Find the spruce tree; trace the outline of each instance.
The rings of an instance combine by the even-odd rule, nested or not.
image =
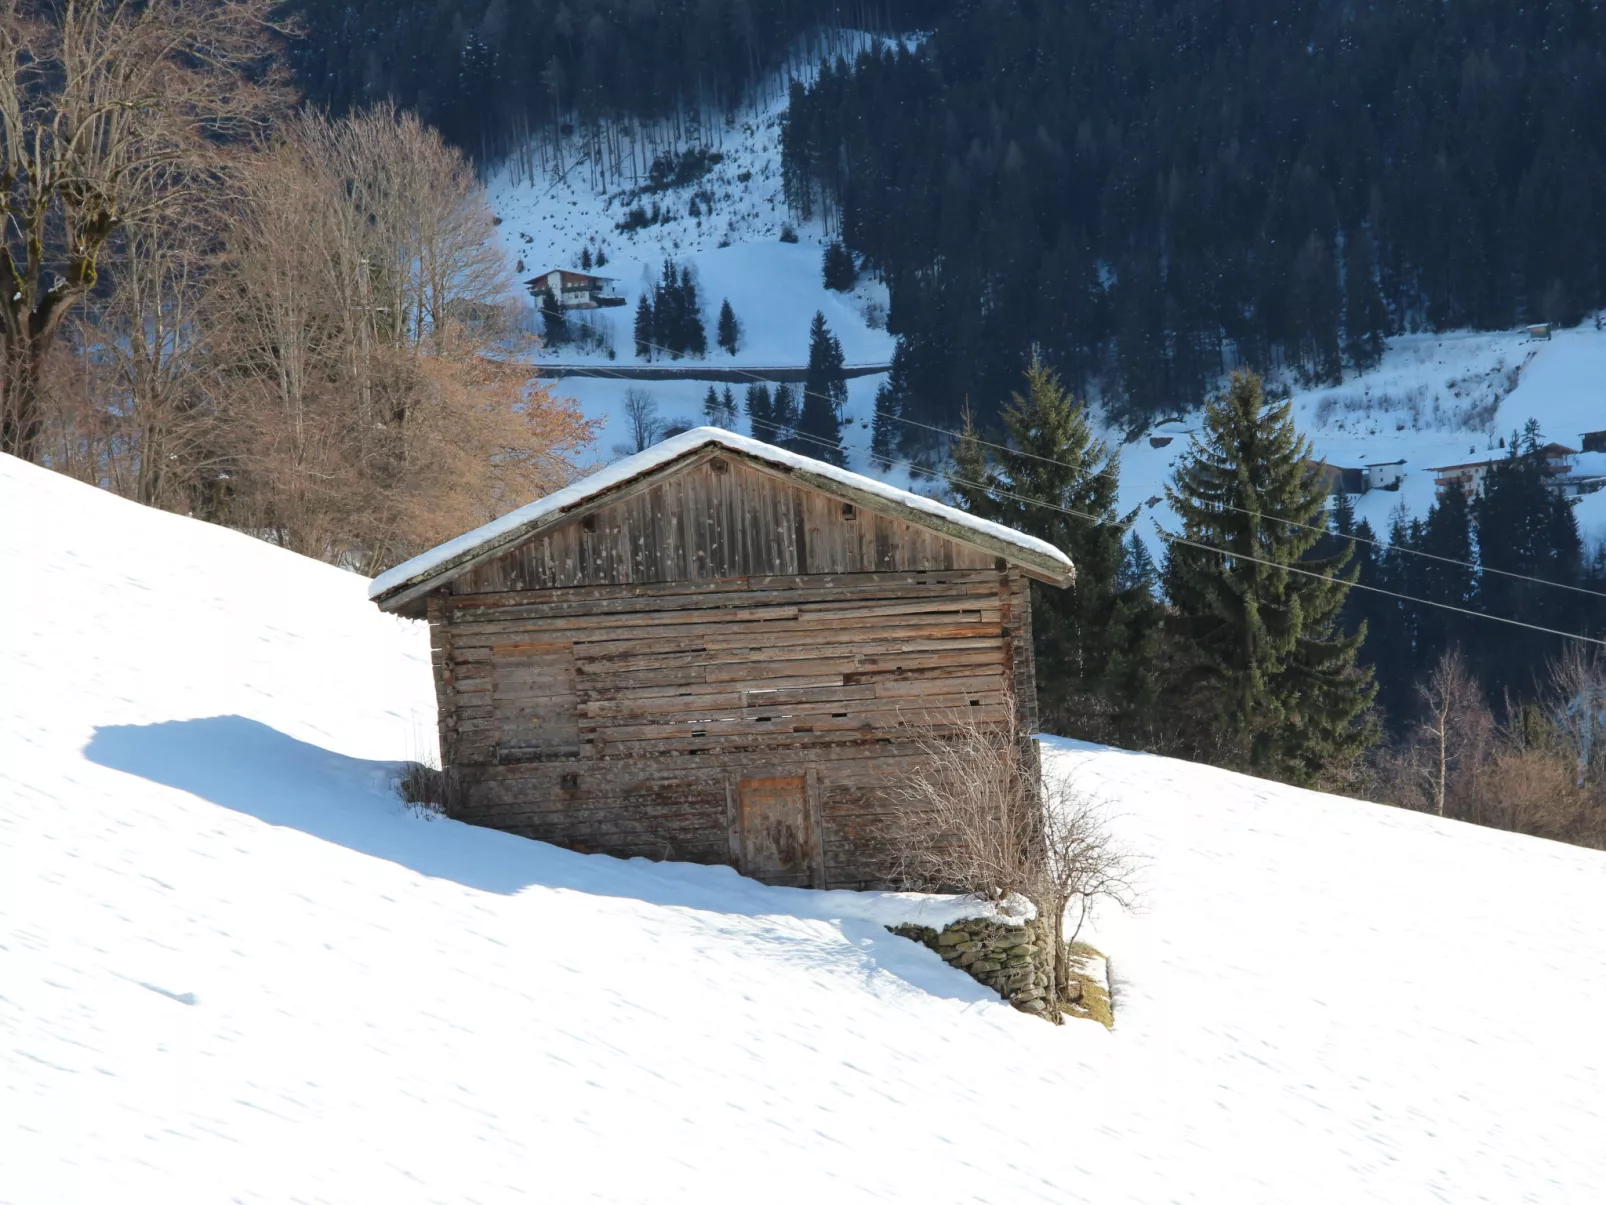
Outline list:
[[[888,382],[883,382],[878,388],[874,402],[871,442],[871,459],[883,471],[890,469],[895,451],[900,445],[899,425],[900,409],[898,398]]]
[[[1160,616],[1144,574],[1141,554],[1133,553],[1132,576],[1122,581],[1130,556],[1123,542],[1126,529],[1116,515],[1119,457],[1097,438],[1085,409],[1046,365],[1034,359],[1026,370],[1025,393],[1016,392],[1000,414],[1006,433],[995,448],[986,447],[967,416],[964,433],[954,451],[956,501],[966,510],[1045,540],[1069,554],[1077,571],[1073,585],[1063,589],[1033,583],[1033,638],[1040,717],[1049,730],[1096,739],[1118,739],[1129,720],[1153,701],[1151,656]]]
[[[644,291],[638,301],[634,323],[635,352],[638,359],[652,360],[653,345],[657,343],[654,308],[648,293]]]
[[[583,246],[580,256],[579,264],[582,271],[588,271],[592,268],[593,264],[592,258],[589,246]]]
[[[719,395],[714,386],[710,384],[703,400],[702,407],[706,425],[719,426],[723,415],[723,405]]]
[[[737,403],[730,387],[727,383],[723,388],[721,398],[721,420],[719,425],[727,429],[734,430],[737,413]]]
[[[1361,373],[1376,367],[1381,360],[1388,327],[1388,313],[1378,286],[1370,234],[1364,231],[1355,231],[1349,237],[1346,248],[1345,315],[1345,350],[1356,372]]]
[[[570,333],[566,317],[554,294],[550,288],[543,288],[538,296],[543,324],[543,344],[548,347],[560,347],[569,341]]]
[[[769,388],[763,382],[754,382],[747,387],[745,405],[753,438],[769,443],[779,445],[781,432],[777,432],[772,397]]]
[[[1164,581],[1179,618],[1188,686],[1229,735],[1236,765],[1298,782],[1314,781],[1349,764],[1374,738],[1366,713],[1376,692],[1369,672],[1356,665],[1364,633],[1344,634],[1337,620],[1349,591],[1350,548],[1325,556],[1311,555],[1321,537],[1325,492],[1311,465],[1310,447],[1295,429],[1288,400],[1269,400],[1257,375],[1239,372],[1205,407],[1203,427],[1165,492],[1182,528],[1168,550]]]
[[[826,288],[840,292],[847,292],[853,289],[857,281],[857,267],[852,253],[839,240],[829,243],[824,251],[822,265],[823,282]]]
[[[781,382],[776,384],[772,395],[771,412],[772,420],[780,430],[772,435],[770,441],[783,447],[802,452],[807,455],[816,455],[807,443],[794,438],[801,421],[801,405],[796,388],[789,383]]]
[[[839,423],[847,402],[847,387],[844,366],[844,354],[840,342],[830,330],[822,312],[817,311],[810,323],[808,362],[804,389],[806,395],[821,395],[829,404]]]
[[[739,324],[728,298],[722,301],[717,323],[717,344],[730,355],[734,356],[737,352],[740,331]]]
[[[691,356],[700,358],[706,355],[707,349],[706,329],[702,318],[696,285],[689,266],[682,266],[680,274],[679,292],[680,296],[679,305],[683,332],[681,347]]]
[[[1508,457],[1491,468],[1472,510],[1482,566],[1504,572],[1483,574],[1479,583],[1479,610],[1561,631],[1579,632],[1598,610],[1598,600],[1524,579],[1579,584],[1586,560],[1573,506],[1549,488],[1543,437],[1533,420],[1522,434],[1511,439]],[[1536,684],[1534,670],[1560,651],[1560,638],[1512,628],[1498,642],[1482,641],[1474,657],[1491,692],[1531,693]]]

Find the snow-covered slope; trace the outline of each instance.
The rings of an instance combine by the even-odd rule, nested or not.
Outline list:
[[[605,251],[609,262],[593,271],[616,279],[614,289],[628,304],[584,315],[605,334],[614,355],[599,347],[565,346],[540,352],[537,361],[619,367],[641,364],[632,338],[636,303],[659,278],[665,259],[690,268],[696,277],[710,348],[707,357],[672,361],[683,368],[701,364],[725,368],[802,366],[807,360],[809,325],[816,310],[824,314],[850,365],[888,364],[896,342],[884,329],[888,293],[883,285],[866,277],[847,295],[824,288],[821,271],[826,231],[819,222],[794,223],[797,242],[779,241],[789,219],[782,192],[779,134],[787,96],[787,78],[768,82],[766,96],[718,131],[718,164],[692,182],[645,194],[634,180],[597,179],[576,161],[584,151],[573,142],[565,148],[562,173],[554,159],[533,178],[517,160],[507,163],[487,181],[487,198],[502,224],[498,228],[510,264],[522,264],[521,280],[553,268],[579,269],[582,248]],[[598,450],[604,460],[625,436],[622,408],[628,381],[570,377],[558,391],[578,400],[589,417],[608,420]],[[699,421],[707,382],[651,381],[632,385],[651,395],[665,421]],[[883,374],[851,380],[846,438],[857,466],[866,463],[872,402]],[[715,326],[721,303],[728,298],[743,330],[733,357],[715,345]],[[631,207],[657,207],[669,220],[630,231],[619,229]],[[851,58],[868,36],[839,30],[820,47]],[[813,69],[800,60],[791,73],[806,80]],[[740,403],[745,385],[731,386]],[[655,353],[653,363],[669,363],[668,357]]]
[[[1376,490],[1357,499],[1356,512],[1386,537],[1392,510],[1403,505],[1408,515],[1422,517],[1436,497],[1432,467],[1502,457],[1512,434],[1535,418],[1546,438],[1579,449],[1581,432],[1606,429],[1606,333],[1588,323],[1576,329],[1555,331],[1550,340],[1535,340],[1524,331],[1405,335],[1391,340],[1380,367],[1335,387],[1297,392],[1293,397],[1296,420],[1319,456],[1336,465],[1351,466],[1405,459],[1404,475],[1399,491]],[[1121,500],[1127,509],[1160,494],[1197,421],[1197,413],[1180,421],[1159,424],[1154,433],[1174,435],[1168,447],[1154,448],[1146,438],[1122,447]],[[1575,510],[1586,541],[1606,540],[1606,491],[1581,497]],[[1165,523],[1169,515],[1157,507],[1157,516]]]
[[[1605,856],[1163,760],[1050,741],[1050,763],[1109,800],[1125,838],[1148,858],[1144,912],[1100,918],[1094,940],[1111,956],[1118,1024],[1053,1027],[1011,1010],[921,947],[883,932],[864,897],[761,888],[724,869],[612,861],[410,814],[388,791],[395,760],[427,751],[432,705],[423,631],[372,609],[363,580],[216,528],[140,508],[8,459],[0,461],[0,562],[6,583],[0,654],[0,1202],[465,1201],[1356,1202],[1579,1202],[1606,1199]]]

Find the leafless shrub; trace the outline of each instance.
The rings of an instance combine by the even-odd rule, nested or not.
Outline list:
[[[407,762],[396,782],[397,793],[414,811],[427,816],[455,817],[460,799],[460,792],[452,772],[423,762]]]
[[[1074,939],[1094,904],[1104,900],[1127,908],[1135,901],[1135,861],[1112,837],[1103,808],[1064,775],[1043,782],[1036,745],[1022,728],[1012,699],[1003,706],[921,716],[927,734],[918,738],[915,768],[884,793],[888,807],[886,833],[893,879],[908,889],[967,893],[996,903],[1018,895],[1031,901],[1055,935],[1055,988],[1063,994],[1069,976],[1066,925],[1069,912]]]
[[[1606,711],[1606,660],[1576,651],[1552,664],[1548,689],[1537,703],[1510,708],[1506,720],[1498,724],[1456,654],[1447,654],[1419,689],[1422,716],[1408,739],[1380,752],[1375,761],[1375,799],[1487,826],[1606,849]]]

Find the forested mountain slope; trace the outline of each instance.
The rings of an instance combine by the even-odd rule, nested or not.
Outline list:
[[[898,400],[951,420],[968,397],[985,412],[1034,344],[1076,383],[1102,382],[1115,405],[1135,418],[1185,410],[1234,362],[1270,371],[1287,365],[1313,384],[1376,362],[1384,334],[1404,329],[1499,328],[1521,321],[1573,323],[1606,300],[1606,15],[1593,3],[1445,4],[1438,0],[1182,1],[1155,5],[1089,0],[1072,4],[951,4],[918,49],[885,49],[794,90],[786,142],[789,195],[800,210],[839,214],[846,239],[891,285],[891,329],[907,343]]]

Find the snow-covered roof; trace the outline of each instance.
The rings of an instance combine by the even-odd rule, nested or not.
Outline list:
[[[583,479],[404,562],[373,579],[368,597],[389,609],[423,593],[632,481],[665,468],[714,445],[748,459],[787,470],[801,483],[938,531],[947,537],[983,548],[1041,579],[1065,586],[1073,579],[1074,569],[1068,555],[1045,541],[863,475],[717,428],[700,427],[670,438],[642,452],[620,460]]]

